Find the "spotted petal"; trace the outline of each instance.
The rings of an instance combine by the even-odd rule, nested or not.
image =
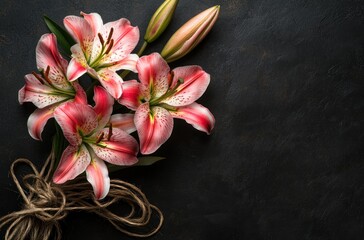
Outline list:
[[[97,13],[92,13],[88,14],[83,12],[81,12],[81,14],[87,22],[91,28],[94,36],[96,36],[98,32],[99,32],[103,25],[103,22],[101,16]]]
[[[209,84],[210,80],[210,75],[204,71],[203,71],[201,67],[197,66],[186,66],[184,67],[180,67],[173,70],[174,76],[171,88],[175,87],[179,80],[177,79],[183,79],[183,83],[177,87],[176,92],[171,96],[162,101],[163,102],[173,106],[181,106],[188,105],[194,102],[199,98],[200,98],[207,88]]]
[[[214,128],[215,120],[214,116],[212,114],[208,109],[201,105],[197,103],[192,103],[192,104],[185,106],[177,108],[176,111],[172,111],[170,112],[173,117],[176,118],[184,119],[186,122],[190,124],[195,128],[208,134],[210,134],[213,128]]]
[[[157,53],[153,53],[142,57],[138,60],[137,64],[137,68],[139,79],[144,85],[149,87],[152,91],[152,97],[159,97],[163,95],[167,91],[169,87],[169,83],[168,76],[170,69],[166,61]]]
[[[64,151],[58,166],[54,174],[53,178],[53,182],[57,184],[61,184],[69,180],[73,179],[85,171],[87,167],[90,163],[91,159],[90,155],[87,149],[84,145],[79,146],[75,146],[69,145]]]
[[[109,140],[107,139],[103,140],[97,144],[92,144],[91,146],[98,157],[112,164],[119,165],[130,165],[134,164],[138,161],[136,157],[138,150],[138,145],[135,139],[131,136],[125,132],[116,128],[112,128],[112,134]],[[104,128],[103,132],[105,137],[109,135],[109,130]]]
[[[55,104],[41,109],[37,109],[29,116],[27,124],[29,133],[32,138],[36,140],[42,140],[41,135],[46,124],[49,119],[53,117],[53,114],[55,109],[58,105],[59,104]]]
[[[149,103],[144,103],[136,110],[134,120],[138,134],[140,142],[141,154],[150,154],[156,151],[163,143],[167,141],[171,134],[173,129],[173,119],[170,113],[166,109],[156,106],[149,109]]]
[[[109,191],[110,187],[110,179],[108,175],[108,172],[106,164],[99,158],[93,153],[91,153],[91,161],[87,168],[86,169],[86,175],[88,182],[92,185],[96,199],[102,199],[106,196]]]
[[[134,114],[115,114],[111,116],[110,120],[110,124],[112,124],[112,127],[120,129],[128,133],[131,133],[135,131],[136,130],[134,122]]]
[[[89,24],[84,18],[77,16],[68,16],[64,18],[64,25],[67,30],[70,34],[76,41],[80,45],[84,52],[89,53],[91,52],[93,41],[95,36],[92,28]],[[87,56],[91,56],[88,53]]]
[[[41,71],[45,71],[49,67],[50,69],[48,75],[49,79],[54,86],[63,90],[67,90],[72,89],[72,87],[67,80],[65,75],[67,67],[67,62],[60,54],[57,48],[57,42],[55,34],[44,34],[40,39],[37,45],[36,50],[36,56],[38,69]]]
[[[83,53],[82,50],[78,44],[77,44],[71,47],[72,54],[72,58],[73,57],[70,62],[67,69],[67,78],[70,80],[68,81],[73,81],[80,77],[85,73],[87,72],[87,62]]]
[[[84,136],[90,134],[98,125],[97,115],[91,107],[87,105],[73,102],[68,102],[55,109],[54,116],[56,120],[61,127],[63,131],[65,137],[71,145],[78,145],[82,142],[82,138],[80,137],[80,131]]]
[[[103,23],[102,19],[100,15],[96,13],[92,13],[88,14],[81,12],[81,14],[88,23],[92,30],[94,38],[91,44],[91,41],[90,43],[90,47],[87,53],[88,58],[88,62],[91,63],[95,61],[99,56],[101,53],[102,49],[102,45],[101,43],[98,35],[100,31],[103,27]]]
[[[113,46],[110,53],[103,57],[102,62],[104,64],[118,62],[127,57],[134,49],[138,43],[139,39],[139,31],[138,27],[133,27],[127,19],[123,18],[112,22],[106,23],[100,31],[100,33],[106,40],[112,27],[113,31],[112,37],[113,41]]]
[[[129,70],[137,73],[136,64],[139,58],[137,54],[130,54],[126,56],[126,57],[119,61],[114,63],[114,64],[107,68],[111,69],[109,70],[117,71],[122,69]]]
[[[69,98],[65,95],[60,95],[55,93],[53,88],[52,88],[47,85],[41,83],[35,76],[31,74],[27,74],[25,77],[25,85],[19,92],[19,101],[22,105],[23,102],[31,102],[36,106],[39,108],[43,108],[46,107],[55,103],[61,102]],[[39,78],[41,78],[40,75]]]
[[[95,105],[94,110],[97,115],[99,123],[99,128],[102,129],[109,121],[111,114],[113,110],[114,99],[111,97],[105,89],[97,85],[94,89],[94,99]]]
[[[120,98],[120,97],[122,93],[122,84],[123,80],[121,78],[117,73],[106,68],[104,68],[97,72],[97,76],[99,80],[102,85],[110,94],[110,95],[116,99]]]
[[[74,99],[74,102],[82,104],[87,104],[87,98],[86,93],[80,84],[76,81],[74,82],[72,82],[72,84],[76,92]]]
[[[139,98],[141,94],[139,88],[141,84],[135,80],[128,80],[130,81],[125,81],[122,85],[123,90],[123,94],[121,96],[118,100],[119,103],[135,111],[140,104],[140,102]]]

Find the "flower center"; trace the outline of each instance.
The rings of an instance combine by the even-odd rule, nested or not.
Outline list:
[[[102,132],[98,134],[96,134],[93,132],[87,136],[82,136],[84,135],[80,134],[84,143],[92,144],[96,144],[100,146],[102,146],[102,144],[100,142],[104,140],[110,141],[111,138],[113,134],[113,128],[111,123],[110,122],[108,131],[107,136],[105,136],[105,132]]]
[[[47,66],[46,70],[41,72],[43,78],[39,76],[36,72],[33,71],[32,74],[42,85],[45,85],[52,88],[53,89],[51,94],[58,95],[63,95],[70,99],[75,97],[76,93],[76,92],[73,87],[67,90],[61,88],[52,83],[52,80],[49,78],[50,68],[51,67]]]
[[[98,37],[101,44],[101,50],[99,54],[95,59],[95,60],[90,63],[89,64],[90,67],[95,68],[95,66],[98,66],[103,57],[108,54],[111,50],[114,44],[114,39],[112,39],[112,37],[114,29],[112,28],[111,28],[108,36],[106,41],[105,41],[100,33],[98,33]]]
[[[182,84],[184,83],[184,80],[181,78],[179,78],[176,84],[173,88],[167,90],[166,93],[161,96],[160,97],[151,99],[149,102],[151,106],[160,104],[160,102],[168,98],[173,95],[177,92],[177,88]]]

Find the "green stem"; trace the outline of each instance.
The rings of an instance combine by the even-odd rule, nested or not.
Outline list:
[[[139,50],[137,54],[139,56],[141,56],[144,51],[146,48],[148,44],[148,42],[146,41],[144,41],[142,46]],[[130,72],[130,70],[125,70],[120,74],[121,78],[125,78]]]
[[[138,52],[137,55],[140,56],[141,56],[144,51],[146,48],[148,44],[148,42],[144,41],[144,42],[142,46]]]

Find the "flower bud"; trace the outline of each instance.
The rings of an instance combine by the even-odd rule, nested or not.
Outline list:
[[[178,3],[178,0],[166,0],[156,11],[152,17],[148,25],[144,39],[146,42],[150,43],[157,39],[164,31],[170,22],[171,20],[175,10]]]
[[[219,13],[220,7],[218,4],[200,13],[191,19],[175,32],[163,49],[161,53],[163,57],[167,62],[171,62],[176,60],[184,56],[192,50],[207,34],[211,29],[216,21]]]

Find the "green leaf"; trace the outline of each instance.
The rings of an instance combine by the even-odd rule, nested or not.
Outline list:
[[[58,43],[62,48],[65,53],[69,56],[71,56],[71,53],[70,48],[76,43],[66,30],[65,30],[48,17],[46,16],[43,17],[43,18],[49,30],[56,35]]]

